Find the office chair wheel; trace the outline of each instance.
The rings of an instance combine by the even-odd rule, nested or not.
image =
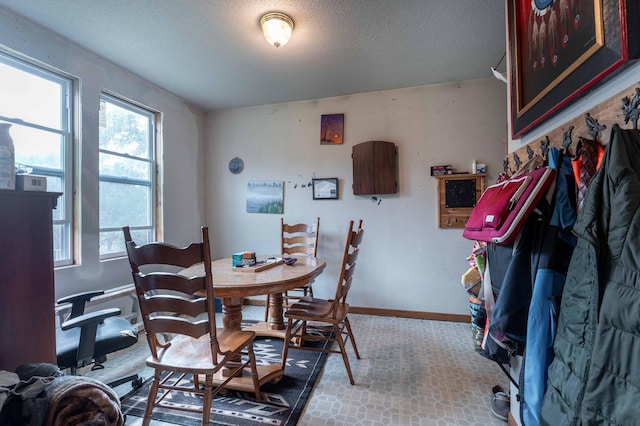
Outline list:
[[[136,390],[142,387],[144,383],[144,381],[143,377],[139,376],[136,379],[132,380],[132,387],[135,391]]]

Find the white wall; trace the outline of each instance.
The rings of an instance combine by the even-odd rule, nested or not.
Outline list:
[[[15,51],[56,68],[79,79],[80,85],[79,98],[80,130],[77,136],[77,148],[75,154],[75,176],[79,183],[79,189],[76,200],[79,206],[80,216],[77,222],[81,231],[79,245],[79,264],[55,270],[56,298],[76,292],[96,288],[107,288],[132,282],[129,266],[125,258],[104,262],[98,260],[98,116],[100,91],[105,89],[163,113],[163,156],[161,160],[163,172],[164,210],[164,236],[166,240],[181,244],[199,238],[199,228],[205,218],[203,158],[203,126],[204,114],[170,93],[42,28],[0,9],[0,48]]]
[[[459,171],[470,171],[473,159],[487,164],[488,172],[487,183],[493,183],[502,166],[507,147],[506,84],[490,79],[360,94],[340,97],[211,112],[206,118],[206,148],[207,222],[211,229],[214,257],[227,257],[236,251],[250,250],[259,253],[279,253],[279,215],[245,213],[246,184],[250,180],[281,180],[285,182],[284,218],[291,222],[309,222],[321,216],[319,255],[328,262],[327,268],[314,285],[314,292],[324,298],[334,293],[340,255],[349,219],[364,219],[365,237],[350,303],[354,306],[427,312],[469,314],[468,301],[459,279],[469,266],[466,260],[471,250],[471,242],[462,238],[460,229],[438,229],[436,179],[430,176],[430,166],[451,164]],[[400,192],[394,195],[381,195],[381,204],[371,202],[370,196],[353,196],[352,187],[351,147],[367,140],[386,140],[398,145]],[[320,145],[320,115],[345,113],[345,141],[343,145]],[[309,184],[313,177],[339,177],[340,200],[313,200]],[[230,174],[228,162],[236,156],[244,160],[245,170],[239,175]]]

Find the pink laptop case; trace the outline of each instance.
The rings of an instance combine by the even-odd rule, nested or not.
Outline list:
[[[520,175],[488,187],[478,201],[465,225],[463,236],[468,239],[489,242],[493,242],[497,244],[508,244],[512,242],[537,204],[550,188],[555,178],[555,170],[548,167],[542,167],[531,172]]]

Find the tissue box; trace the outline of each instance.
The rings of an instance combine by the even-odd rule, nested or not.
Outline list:
[[[16,175],[16,189],[23,191],[47,191],[47,178],[44,176],[39,176],[28,174],[24,175]]]
[[[256,264],[256,257],[255,252],[244,251],[246,252],[233,253],[232,258],[232,267],[245,266],[252,266]]]

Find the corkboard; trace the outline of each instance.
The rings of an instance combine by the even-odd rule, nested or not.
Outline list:
[[[640,98],[640,81],[627,89],[613,96],[581,115],[576,117],[548,133],[536,141],[531,142],[506,156],[503,165],[504,172],[509,176],[519,169],[521,165],[525,163],[536,155],[540,156],[546,160],[549,148],[554,147],[563,150],[572,157],[579,138],[594,140],[603,145],[608,143],[612,126],[617,123],[621,128],[637,128]],[[596,125],[590,128],[588,124]]]

